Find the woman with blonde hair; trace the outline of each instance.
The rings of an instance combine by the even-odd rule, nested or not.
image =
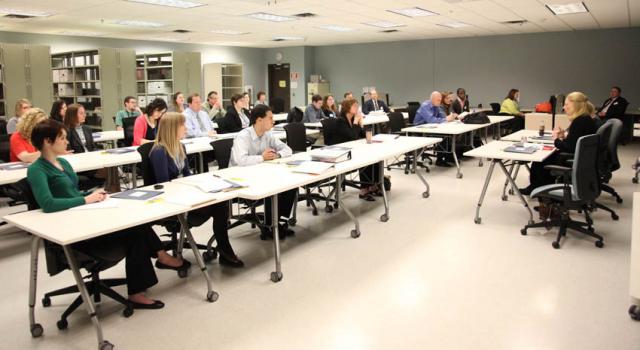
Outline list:
[[[35,126],[48,118],[47,114],[41,109],[37,108],[31,108],[24,113],[17,123],[16,130],[10,137],[10,162],[19,162],[32,163],[40,157],[40,152],[31,144],[31,135]]]
[[[557,126],[553,131],[552,136],[555,148],[559,150],[547,158],[544,162],[538,163],[533,163],[530,172],[530,185],[524,189],[520,190],[522,194],[529,195],[533,189],[545,185],[551,184],[555,182],[555,178],[551,175],[550,171],[543,168],[547,165],[565,165],[559,153],[575,153],[577,141],[580,137],[588,135],[595,134],[597,130],[597,126],[593,116],[596,110],[586,95],[580,92],[572,92],[566,97],[564,105],[564,110],[568,117],[570,124],[566,131]],[[544,214],[541,205],[540,212],[541,218]]]
[[[159,127],[157,137],[151,150],[149,157],[154,177],[156,183],[168,182],[178,177],[185,177],[191,175],[187,160],[185,146],[179,141],[186,136],[185,115],[178,113],[170,112],[165,114]],[[217,242],[216,250],[219,254],[219,264],[237,268],[243,267],[244,263],[236,256],[229,241],[227,226],[229,211],[228,202],[223,202],[189,212],[187,220],[191,226],[200,226],[213,217],[213,233]]]

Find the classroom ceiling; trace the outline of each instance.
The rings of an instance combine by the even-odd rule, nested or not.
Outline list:
[[[0,0],[0,31],[4,31],[162,41],[176,41],[200,44],[254,47],[310,46],[439,38],[465,37],[626,27],[640,26],[640,0],[582,0],[590,12],[555,16],[545,5],[576,3],[576,0],[315,0],[191,0],[205,5],[186,9],[140,3],[151,0],[68,0],[54,2],[41,0]],[[316,16],[281,22],[254,19],[246,15],[260,12],[281,16],[291,16],[302,13],[312,13]],[[15,10],[49,12],[50,16],[25,19],[12,19],[4,16],[7,9]],[[417,7],[437,14],[423,17],[410,17],[388,11]],[[397,32],[383,33],[384,29],[365,24],[382,21],[398,24]],[[116,24],[121,20],[151,22],[163,25],[158,27],[144,27]],[[296,40],[274,41],[275,37],[284,37]],[[154,0],[175,3],[181,0]],[[173,33],[180,29],[190,31],[186,33]],[[510,21],[526,21],[513,24],[504,23]],[[456,27],[461,22],[467,26]],[[455,28],[442,26],[453,24]],[[244,34],[231,34],[235,31]]]

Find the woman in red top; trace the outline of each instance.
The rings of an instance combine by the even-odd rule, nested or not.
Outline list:
[[[41,109],[37,108],[32,108],[25,112],[25,113],[19,121],[16,128],[16,132],[11,135],[10,140],[10,162],[19,162],[32,163],[40,157],[40,152],[32,145],[30,140],[32,131],[37,124],[49,118],[46,113]]]
[[[167,104],[163,99],[156,98],[147,105],[145,111],[146,113],[139,116],[137,118],[134,125],[133,146],[138,146],[155,140],[160,119],[167,111]]]

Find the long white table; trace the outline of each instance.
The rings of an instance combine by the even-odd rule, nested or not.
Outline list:
[[[52,213],[45,213],[39,210],[18,213],[5,216],[5,220],[32,234],[29,300],[29,312],[30,328],[33,338],[43,335],[43,327],[35,321],[35,308],[38,267],[38,253],[42,238],[62,246],[87,311],[96,329],[99,349],[114,347],[103,336],[94,303],[87,290],[80,272],[76,257],[71,246],[74,243],[94,238],[128,228],[173,216],[177,216],[182,225],[179,249],[180,253],[184,238],[188,239],[197,263],[204,275],[207,285],[206,299],[210,302],[215,302],[218,298],[199,251],[186,222],[186,213],[191,210],[210,205],[231,200],[237,196],[232,192],[223,192],[212,194],[204,193],[192,186],[174,182],[163,184],[163,195],[147,200],[108,199],[117,202],[117,207],[111,208],[76,210],[68,210]],[[60,222],[73,222],[73,230],[67,225],[61,225]],[[142,188],[152,190],[153,186]]]
[[[637,321],[640,321],[640,192],[635,192],[633,196],[633,213],[632,218],[631,241],[630,278],[630,282],[629,291],[632,305],[630,307],[628,312],[631,318]]]
[[[480,158],[487,158],[492,160],[491,164],[488,171],[476,210],[474,221],[477,225],[481,223],[480,210],[495,166],[497,163],[507,178],[508,183],[510,183],[513,192],[515,192],[522,202],[524,206],[528,211],[530,217],[529,224],[533,223],[533,213],[529,207],[528,203],[520,192],[515,182],[516,173],[514,173],[514,166],[518,164],[525,164],[531,162],[542,162],[553,153],[556,149],[547,150],[541,149],[532,154],[528,154],[509,152],[505,152],[504,149],[512,145],[514,142],[502,141],[494,141],[487,144],[464,153],[465,156]],[[503,191],[502,200],[506,202],[507,198],[505,192],[507,184],[506,182]],[[542,144],[537,146],[542,148]],[[509,165],[509,170],[506,169]]]
[[[500,140],[504,141],[517,142],[522,141],[523,137],[526,138],[526,142],[533,143],[547,144],[551,145],[555,143],[551,138],[551,132],[545,132],[545,138],[539,138],[539,132],[535,130],[528,130],[524,129],[513,133],[500,138]]]
[[[124,138],[124,130],[114,131],[109,131],[93,132],[92,134],[94,142],[98,143],[103,142],[107,143],[111,143],[113,148],[117,148],[117,141]]]

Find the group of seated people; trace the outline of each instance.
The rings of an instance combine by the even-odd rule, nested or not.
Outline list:
[[[339,116],[342,109],[342,105],[338,106],[336,101],[333,95],[329,94],[323,97],[320,95],[316,94],[312,96],[311,102],[306,108],[303,115],[302,122],[307,123],[314,123],[326,118],[335,118]],[[370,98],[366,100],[362,106],[358,108],[358,113],[366,115],[373,112],[380,111],[387,113],[391,112],[391,110],[384,101],[380,100],[376,90],[372,90],[367,94]],[[348,91],[343,96],[343,101],[355,100],[352,92]]]

